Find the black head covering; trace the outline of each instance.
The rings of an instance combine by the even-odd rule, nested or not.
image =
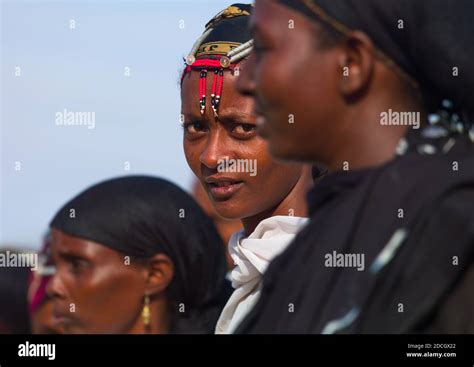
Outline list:
[[[252,39],[251,33],[249,29],[249,25],[250,15],[252,11],[252,5],[237,3],[228,7],[214,17],[206,24],[205,29],[212,29],[209,35],[201,41],[200,46],[196,54],[197,59],[206,55],[224,55],[233,48]]]
[[[186,312],[177,314],[179,318],[173,332],[213,332],[220,311],[227,298],[226,263],[222,242],[212,222],[188,194],[170,182],[158,178],[143,176],[130,176],[105,181],[89,188],[64,205],[55,216],[50,226],[67,234],[96,242],[129,256],[141,258],[148,258],[159,253],[163,253],[170,257],[174,264],[175,270],[174,278],[168,290],[171,298],[177,304],[184,303]]]
[[[429,105],[438,107],[443,99],[449,99],[456,105],[456,109],[467,114],[472,118],[474,110],[474,69],[472,65],[474,57],[474,47],[473,43],[474,25],[472,18],[474,11],[474,2],[470,0],[338,0],[278,0],[279,2],[300,12],[311,18],[324,22],[339,32],[345,33],[350,30],[361,30],[369,36],[380,51],[387,57],[386,61],[402,75],[417,82]],[[457,68],[458,76],[453,76],[454,68]]]
[[[199,102],[201,115],[204,114],[206,106],[206,85],[207,75],[210,70],[214,72],[210,103],[215,116],[218,116],[218,110],[222,93],[224,74],[224,70],[229,70],[233,73],[239,62],[245,59],[251,53],[253,42],[249,29],[248,24],[253,5],[236,3],[228,7],[216,15],[206,24],[204,33],[196,40],[190,52],[184,60],[186,65],[182,75],[181,84],[185,75],[193,70],[200,71],[199,96]]]

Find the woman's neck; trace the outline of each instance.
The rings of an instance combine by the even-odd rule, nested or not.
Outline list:
[[[311,165],[305,165],[299,178],[290,191],[280,203],[274,207],[250,217],[241,219],[245,232],[247,236],[253,232],[260,222],[268,218],[279,215],[286,216],[291,216],[306,217],[307,215],[306,192],[312,187],[313,183],[311,172]]]

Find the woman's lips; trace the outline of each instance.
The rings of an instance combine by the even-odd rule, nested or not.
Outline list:
[[[53,308],[52,315],[52,321],[55,326],[62,326],[66,323],[71,320],[70,315],[63,312],[58,311]]]
[[[219,181],[217,182],[207,182],[206,184],[209,191],[214,199],[219,200],[224,200],[229,198],[237,192],[245,183],[241,181]]]
[[[51,322],[53,327],[56,328],[60,327],[64,327],[70,319],[64,316],[60,316],[54,315],[52,317],[52,322]]]

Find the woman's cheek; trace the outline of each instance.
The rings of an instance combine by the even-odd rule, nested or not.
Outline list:
[[[183,145],[184,147],[185,158],[187,162],[188,165],[196,176],[199,176],[199,156],[197,152],[190,146],[189,142],[185,141]]]

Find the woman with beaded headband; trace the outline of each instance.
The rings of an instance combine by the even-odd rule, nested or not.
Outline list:
[[[277,0],[257,0],[251,23],[255,49],[238,82],[238,88],[243,94],[254,98],[259,114],[259,132],[268,142],[271,153],[278,158],[324,164],[330,172],[310,195],[311,222],[297,237],[291,247],[270,265],[263,280],[262,298],[236,332],[251,333],[474,333],[474,154],[472,120],[474,113],[473,24],[474,3],[470,0],[459,0],[453,3],[442,0]],[[286,125],[285,117],[290,113],[295,115],[296,125]],[[288,313],[287,304],[294,304],[294,313]],[[295,24],[291,30],[281,24]]]
[[[235,81],[241,70],[245,69],[253,43],[248,30],[248,21],[253,6],[244,4],[234,4],[217,15],[206,25],[204,33],[196,42],[186,60],[181,89],[184,136],[183,141],[185,155],[188,163],[208,194],[217,212],[224,218],[240,219],[244,229],[230,237],[229,251],[236,266],[231,273],[232,283],[235,290],[221,314],[216,329],[216,333],[232,333],[259,297],[261,276],[272,259],[283,250],[306,222],[305,193],[312,184],[311,170],[309,166],[277,162],[270,158],[265,141],[256,135],[256,123],[251,99],[239,95],[235,88]]]

